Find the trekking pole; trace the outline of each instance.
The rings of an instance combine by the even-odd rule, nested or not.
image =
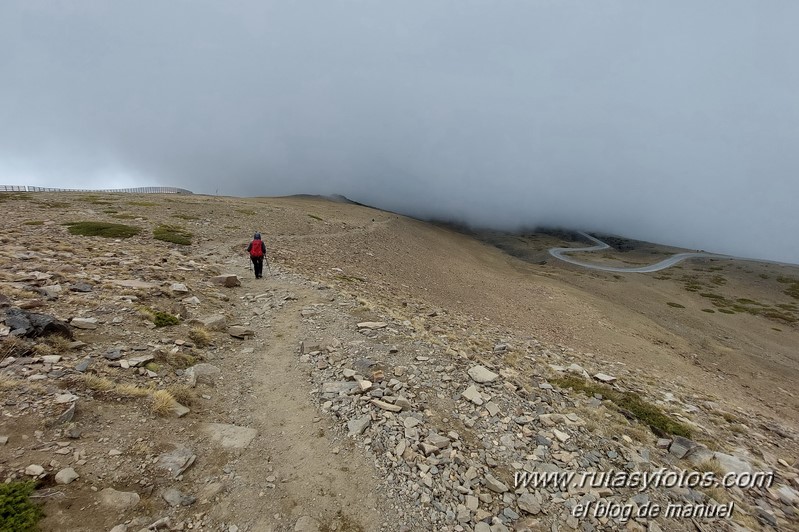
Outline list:
[[[269,274],[271,275],[271,268],[269,264],[268,258],[267,257],[265,253],[264,255],[264,259],[266,263]]]

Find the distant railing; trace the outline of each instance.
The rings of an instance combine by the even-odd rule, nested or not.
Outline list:
[[[193,194],[193,192],[185,189],[173,187],[141,187],[117,189],[70,189],[54,188],[31,186],[7,185],[0,185],[0,192],[94,192],[117,193],[159,194]]]

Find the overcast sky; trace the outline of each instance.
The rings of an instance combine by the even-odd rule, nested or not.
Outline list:
[[[757,1],[435,0],[373,1],[3,0],[0,4],[0,184],[103,187],[161,184],[226,195],[343,194],[355,200],[414,215],[457,219],[504,229],[545,224],[604,231],[688,247],[799,263],[799,1]]]

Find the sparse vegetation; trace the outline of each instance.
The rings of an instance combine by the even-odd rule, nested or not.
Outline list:
[[[715,313],[715,310],[713,309],[708,308],[704,308],[700,310],[703,312],[710,313]]]
[[[30,220],[24,222],[24,225],[33,226],[39,226],[44,224],[44,221],[40,220]]]
[[[236,212],[247,215],[255,215],[256,213],[256,211],[250,209],[246,209],[241,208],[237,209],[236,210],[235,208]]]
[[[33,481],[21,482],[0,483],[0,522],[3,531],[16,532],[26,532],[36,530],[38,521],[44,516],[40,507],[31,501],[30,497],[35,487]]]
[[[163,327],[175,325],[179,324],[181,322],[177,316],[158,310],[151,310],[153,320],[152,320],[156,327]]]
[[[320,217],[316,215],[312,214],[309,213],[308,216],[313,219],[320,221],[324,221],[323,218]]]
[[[576,391],[585,393],[590,396],[598,394],[614,403],[626,417],[633,417],[648,426],[657,435],[669,434],[690,437],[691,431],[689,427],[671,418],[665,414],[655,405],[647,402],[632,392],[621,392],[607,386],[587,381],[579,377],[573,376],[563,376],[550,381],[562,388],[569,388]]]
[[[70,222],[66,224],[70,233],[74,235],[89,236],[99,236],[107,238],[128,238],[136,235],[140,233],[141,229],[137,227],[121,224],[91,221],[84,221],[82,222]]]
[[[90,374],[83,374],[83,382],[85,386],[89,389],[96,391],[103,392],[108,391],[114,388],[114,383],[108,379],[94,375]]]
[[[122,397],[133,398],[141,398],[149,396],[152,392],[152,388],[144,388],[131,384],[120,384],[114,388],[113,393]]]
[[[150,409],[153,414],[160,416],[165,416],[170,413],[176,404],[176,401],[172,394],[167,390],[157,390],[152,395]]]
[[[196,346],[201,348],[206,347],[211,344],[212,338],[210,333],[207,329],[200,327],[195,327],[190,330],[188,334],[189,338]]]
[[[155,239],[181,245],[190,245],[193,234],[184,229],[176,226],[168,225],[160,225],[153,230],[153,235]]]
[[[197,216],[189,215],[190,214],[176,213],[178,214],[173,214],[172,217],[177,218],[184,220],[197,220],[198,218]]]
[[[159,204],[155,202],[145,201],[130,201],[126,202],[130,205],[135,206],[149,207],[158,205]]]
[[[194,393],[191,388],[185,385],[176,384],[169,387],[168,391],[173,397],[177,402],[185,406],[190,406],[195,398]]]
[[[16,357],[24,356],[31,351],[31,345],[15,336],[8,336],[0,340],[0,362],[9,356]]]
[[[685,307],[684,305],[674,302],[667,302],[667,305],[674,308],[684,309]]]

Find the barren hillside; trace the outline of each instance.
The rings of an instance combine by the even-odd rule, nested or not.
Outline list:
[[[555,235],[475,237],[375,209],[314,198],[239,198],[110,194],[0,194],[6,229],[0,237],[0,358],[0,476],[9,487],[36,480],[31,500],[43,510],[42,530],[363,530],[685,530],[796,529],[799,523],[797,397],[799,331],[792,289],[799,280],[798,269],[751,263],[690,262],[656,274],[595,274],[545,258],[546,247],[567,244]],[[514,486],[520,475],[546,472],[655,471],[661,468],[716,474],[774,472],[772,485],[747,488],[590,486],[578,483]],[[578,504],[634,509],[671,503],[690,508],[731,504],[732,518],[579,515]],[[265,236],[270,267],[263,279],[254,279],[243,250],[256,229]],[[640,248],[599,257],[604,261],[640,263],[659,249]],[[111,236],[85,236],[103,230],[98,221],[132,227],[107,228]]]

